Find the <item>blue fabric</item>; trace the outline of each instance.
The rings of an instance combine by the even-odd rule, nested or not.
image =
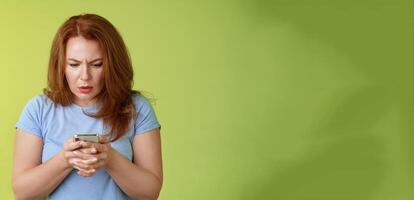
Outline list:
[[[92,113],[97,111],[97,106],[81,107],[75,104],[71,104],[67,106],[63,106],[55,104],[45,95],[38,95],[30,100],[26,105],[16,125],[17,128],[40,137],[43,141],[42,163],[44,163],[63,149],[64,142],[77,133],[94,133],[101,134],[105,131],[102,120],[93,118],[86,115],[82,111]],[[124,194],[104,169],[100,169],[93,177],[85,177],[79,176],[74,169],[62,182],[48,198],[52,200],[86,199],[93,200],[101,200],[106,199],[110,200],[119,199],[130,199],[125,193]],[[121,138],[110,145],[126,158],[132,160],[132,142],[135,135],[142,134],[156,128],[161,128],[153,109],[151,105],[145,97],[141,95],[135,95],[133,98],[138,115],[137,120],[132,123],[128,132]]]

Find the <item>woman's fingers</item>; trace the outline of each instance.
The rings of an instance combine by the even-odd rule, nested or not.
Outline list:
[[[96,154],[88,153],[88,152],[92,150],[86,150],[85,152],[82,150],[76,150],[74,151],[73,152],[73,153],[75,156],[84,160],[88,160],[94,158],[96,158]]]
[[[95,147],[91,147],[89,148],[85,148],[79,149],[79,151],[85,154],[96,154],[97,153],[97,149]]]
[[[82,148],[89,148],[94,147],[92,146],[96,143],[91,142],[81,141],[82,143]]]
[[[79,158],[74,158],[70,159],[70,164],[71,164],[73,168],[78,170],[78,175],[85,177],[89,177],[95,175],[98,170],[105,165],[107,156],[105,153],[100,153],[102,154],[97,154],[96,157],[93,158],[88,160],[84,160]],[[98,156],[99,158],[99,159],[97,158]]]
[[[87,164],[83,162],[84,161],[77,159],[79,160],[74,159],[72,162],[74,168],[78,170],[78,175],[86,177],[93,176],[97,172],[98,168],[99,168],[103,165],[103,161],[98,162],[93,164]]]
[[[64,156],[66,160],[73,168],[78,170],[78,175],[87,177],[94,175],[98,169],[105,165],[107,157],[108,145],[110,145],[109,141],[105,137],[100,137],[100,143],[96,143],[81,141],[76,141],[72,138],[67,140],[64,145]]]
[[[97,152],[98,153],[102,152],[106,152],[108,148],[107,147],[108,144],[107,144],[91,143],[91,148],[95,148]]]
[[[76,169],[89,170],[94,169],[93,166],[93,165],[98,162],[97,161],[89,160],[84,160],[76,158],[73,159],[72,158],[70,162],[72,166]]]
[[[101,153],[93,155],[92,156],[91,158],[87,160],[85,160],[81,161],[84,162],[84,163],[89,165],[93,165],[99,162],[106,162],[107,156],[107,154],[105,153]]]
[[[92,154],[84,153],[80,150],[77,150],[73,151],[66,151],[64,155],[66,159],[67,160],[68,160],[71,165],[78,164],[78,163],[84,165],[92,165],[98,162],[98,161],[106,159],[106,154],[104,153],[96,154]]]
[[[98,169],[102,167],[105,163],[105,161],[99,161],[99,162],[93,165],[93,168],[97,170]]]
[[[94,175],[98,169],[104,166],[108,157],[107,153],[110,143],[106,138],[100,137],[100,143],[96,143],[81,141],[75,141],[72,139],[66,140],[64,147],[65,158],[68,162],[73,168],[78,170],[78,175],[86,177]]]
[[[77,158],[72,158],[74,159],[70,159],[69,163],[70,161],[70,163],[73,167],[74,168],[80,170],[88,170],[87,167],[89,167],[85,164],[83,163],[82,162],[81,160]]]
[[[64,150],[69,151],[70,151],[80,148],[82,145],[81,141],[75,141],[72,139],[70,139],[66,141],[64,145]]]
[[[77,150],[73,151],[68,151],[64,152],[65,159],[68,160],[74,158],[78,158],[84,160],[88,160],[96,158],[96,156],[89,154],[85,154]]]
[[[78,170],[77,174],[81,176],[87,177],[95,175],[96,171],[95,169],[87,170],[82,169],[78,169]]]
[[[109,143],[109,141],[107,137],[103,136],[99,136],[99,143],[101,144],[105,144]]]
[[[92,149],[90,150],[95,149],[97,154],[99,152],[103,152],[107,151],[108,148],[107,147],[108,143],[103,144],[97,143],[88,142],[84,142],[81,147],[83,148],[81,149]]]
[[[68,151],[72,151],[81,148],[92,148],[94,143],[84,141],[80,140],[81,141],[76,141],[72,138],[71,138],[67,140],[66,141],[64,145],[64,150]]]
[[[89,177],[95,175],[95,172],[88,172],[82,171],[78,171],[77,174],[84,177]]]
[[[106,153],[99,153],[101,154],[91,155],[87,155],[91,157],[86,158],[88,159],[79,158],[81,157],[76,157],[71,159],[71,165],[79,167],[83,169],[93,169],[91,168],[97,169],[101,167],[106,163],[107,155]]]

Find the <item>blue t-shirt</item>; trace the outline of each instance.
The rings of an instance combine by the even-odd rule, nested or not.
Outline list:
[[[73,103],[67,106],[62,106],[54,103],[46,95],[38,95],[30,100],[26,105],[16,125],[17,128],[40,137],[43,141],[42,164],[62,150],[65,141],[77,133],[94,133],[101,134],[106,132],[102,119],[96,119],[85,115],[83,111],[90,113],[96,112],[98,108],[96,105],[88,107],[81,107]],[[99,169],[93,177],[83,177],[76,174],[77,170],[73,170],[50,195],[48,199],[55,200],[83,199],[98,200],[106,199],[110,200],[117,199],[131,199],[118,186],[104,169]],[[145,97],[141,95],[134,95],[133,98],[138,117],[135,121],[131,122],[131,127],[125,135],[116,141],[111,143],[112,147],[130,161],[132,158],[132,143],[134,136],[161,127],[151,105]]]

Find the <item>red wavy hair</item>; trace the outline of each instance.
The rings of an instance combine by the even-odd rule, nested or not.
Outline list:
[[[71,104],[74,99],[74,95],[71,91],[66,80],[65,73],[66,60],[65,55],[68,38],[80,36],[88,39],[97,41],[102,49],[103,56],[104,86],[102,90],[97,97],[99,104],[99,110],[95,113],[84,113],[92,117],[102,119],[106,128],[110,130],[107,134],[111,137],[111,141],[115,141],[124,135],[130,127],[131,120],[135,119],[137,115],[132,97],[135,94],[141,93],[132,89],[133,85],[133,69],[127,48],[121,36],[114,26],[107,19],[95,14],[83,14],[70,17],[58,30],[54,38],[51,49],[48,72],[48,83],[43,92],[47,96],[55,103],[65,106]]]

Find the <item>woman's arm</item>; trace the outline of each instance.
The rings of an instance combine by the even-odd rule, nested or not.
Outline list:
[[[42,139],[36,136],[19,129],[17,129],[15,140],[14,162],[13,171],[13,187],[15,199],[40,199],[51,193],[72,170],[72,168],[65,157],[65,151],[62,151],[53,157],[45,163],[41,164],[41,159],[43,144]],[[73,142],[74,143],[68,143],[68,148],[74,149],[81,146],[81,144]]]
[[[135,136],[133,143],[133,162],[131,162],[118,153],[115,149],[109,148],[108,155],[108,160],[105,167],[107,171],[122,190],[132,198],[140,200],[156,200],[158,197],[162,186],[163,180],[161,149],[160,129],[156,128],[146,133]]]

